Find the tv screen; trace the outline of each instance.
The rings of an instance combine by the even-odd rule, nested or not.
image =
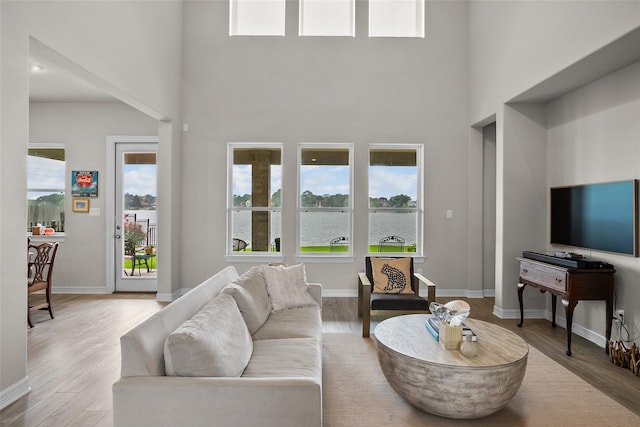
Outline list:
[[[550,243],[592,249],[638,256],[638,180],[550,188],[550,206],[551,210],[550,221]]]

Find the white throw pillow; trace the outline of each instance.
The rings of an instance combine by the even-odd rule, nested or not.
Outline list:
[[[272,308],[267,291],[264,277],[261,266],[254,266],[245,273],[223,288],[221,293],[226,293],[233,296],[244,319],[251,335],[252,335],[262,326],[269,316]]]
[[[299,264],[292,266],[263,266],[263,271],[273,311],[276,312],[292,308],[312,306],[317,306],[317,303],[308,291],[308,286],[306,279],[304,264]]]
[[[185,321],[173,332],[166,339],[164,348],[165,370],[167,375],[172,376],[202,377],[211,376],[219,376],[236,377],[242,374],[248,363],[253,351],[253,344],[250,334],[233,297],[226,294],[221,294],[216,297],[191,318]]]

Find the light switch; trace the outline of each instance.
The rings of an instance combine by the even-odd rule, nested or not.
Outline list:
[[[453,217],[453,211],[451,210],[447,210],[446,213],[446,218],[448,219],[452,219]]]

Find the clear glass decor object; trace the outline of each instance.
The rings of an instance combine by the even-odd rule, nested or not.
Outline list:
[[[453,300],[445,304],[440,304],[435,302],[431,302],[429,307],[432,314],[437,317],[440,321],[444,321],[448,322],[450,326],[456,326],[461,325],[464,320],[470,315],[470,308],[469,304],[461,300]]]

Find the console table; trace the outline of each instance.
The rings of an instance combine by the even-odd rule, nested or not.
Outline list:
[[[614,269],[596,269],[570,268],[542,262],[526,258],[516,258],[520,263],[520,274],[518,286],[518,295],[520,311],[520,322],[517,327],[522,327],[524,319],[523,312],[523,292],[526,285],[538,288],[542,292],[550,292],[552,299],[552,327],[556,326],[555,320],[556,312],[556,300],[559,295],[566,312],[567,334],[567,355],[571,357],[571,340],[573,311],[579,300],[606,300],[606,339],[610,341],[611,333],[611,323],[613,315]],[[608,354],[608,348],[605,344],[605,350]]]

